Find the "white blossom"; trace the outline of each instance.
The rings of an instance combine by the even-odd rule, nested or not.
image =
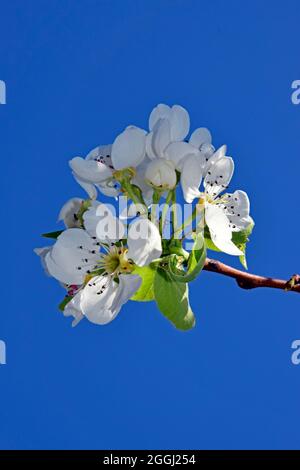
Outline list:
[[[51,249],[46,251],[44,260],[49,273],[66,286],[75,285],[79,289],[64,314],[74,316],[76,321],[83,315],[91,321],[98,324],[107,323],[116,317],[122,306],[139,288],[141,281],[139,276],[132,274],[134,263],[140,266],[146,266],[162,254],[161,239],[157,227],[147,219],[141,218],[135,220],[129,230],[127,242],[128,248],[120,242],[111,242],[111,236],[107,237],[100,225],[109,225],[111,232],[121,231],[120,237],[124,233],[120,227],[123,223],[113,215],[105,205],[96,202],[84,213],[84,220],[87,229],[73,228],[65,230],[59,237]]]

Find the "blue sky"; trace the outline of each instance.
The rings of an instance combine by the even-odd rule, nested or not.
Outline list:
[[[109,143],[129,123],[146,127],[148,114],[154,105],[160,102],[181,104],[189,110],[193,127],[208,126],[217,145],[227,144],[237,166],[231,187],[248,191],[256,226],[247,251],[250,271],[286,278],[300,269],[298,200],[300,164],[300,107],[291,103],[291,82],[299,78],[299,1],[288,0],[284,2],[167,0],[138,1],[130,0],[52,0],[0,1],[0,78],[7,84],[7,104],[0,107],[0,137],[2,205],[2,306],[0,316],[0,338],[7,343],[7,365],[0,367],[0,448],[19,449],[45,448],[150,449],[186,449],[299,448],[299,402],[300,368],[291,364],[291,342],[300,338],[300,296],[269,290],[243,291],[231,280],[205,272],[191,286],[191,300],[197,319],[197,327],[189,333],[178,332],[161,316],[153,304],[128,303],[114,323],[102,328],[83,321],[75,330],[56,308],[64,293],[56,282],[44,276],[33,248],[44,244],[40,234],[57,228],[56,219],[61,206],[69,197],[85,195],[69,173],[68,160],[77,155],[84,155],[99,143]],[[223,255],[221,259],[236,265],[237,261]]]

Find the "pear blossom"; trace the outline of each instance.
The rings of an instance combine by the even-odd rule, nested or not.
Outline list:
[[[149,119],[149,125],[150,131],[146,139],[146,151],[148,158],[153,161],[149,163],[145,173],[145,180],[152,186],[164,189],[174,189],[177,179],[176,171],[182,171],[182,159],[194,155],[201,159],[200,150],[195,146],[183,141],[186,137],[189,131],[190,122],[188,112],[182,107],[175,104],[172,108],[163,104],[159,104],[151,113]]]
[[[78,219],[77,215],[84,201],[84,199],[78,198],[71,198],[65,203],[61,209],[58,217],[58,221],[63,221],[65,225],[67,228],[71,228],[80,227],[80,222]]]
[[[232,158],[227,156],[216,159],[210,166],[204,179],[204,191],[201,195],[199,201],[202,208],[205,222],[208,226],[213,243],[222,251],[228,254],[239,256],[243,254],[232,241],[232,233],[238,231],[245,229],[252,221],[249,215],[250,207],[248,196],[244,191],[238,190],[233,193],[220,194],[228,187],[234,171],[234,163]]]
[[[247,193],[239,189],[231,193],[227,192],[234,170],[234,160],[227,155],[227,146],[223,145],[217,149],[213,145],[211,132],[205,127],[196,128],[190,135],[190,120],[188,112],[180,105],[158,104],[151,112],[149,118],[149,131],[130,125],[117,135],[113,143],[96,147],[85,158],[77,157],[70,160],[69,164],[75,179],[88,194],[88,200],[76,197],[69,199],[60,210],[58,220],[64,223],[65,231],[49,232],[43,236],[56,239],[53,245],[33,250],[39,256],[46,274],[55,278],[66,291],[66,296],[59,306],[65,316],[73,318],[72,327],[85,318],[94,324],[103,325],[112,321],[119,313],[123,305],[129,300],[155,301],[162,313],[179,329],[186,330],[194,326],[195,321],[188,297],[188,283],[196,278],[203,267],[206,257],[206,249],[212,247],[211,242],[222,252],[236,256],[244,255],[246,244],[236,246],[237,240],[248,241],[235,233],[247,230],[248,235],[254,223],[250,215],[250,205]],[[176,188],[180,184],[185,202],[190,203],[188,217],[181,223],[182,212],[176,204]],[[97,201],[98,192],[119,199],[119,216],[114,207]],[[193,234],[193,242],[190,254],[186,235],[194,230],[194,223],[201,233]],[[166,202],[158,213],[156,205],[165,197]],[[122,204],[121,195],[125,195],[126,207]],[[240,260],[245,267],[245,256]],[[197,205],[191,205],[197,199]]]
[[[85,159],[78,157],[73,158],[69,163],[72,170],[73,175],[75,179],[88,194],[91,199],[96,199],[98,190],[105,195],[115,197],[119,194],[119,188],[113,176],[114,168],[111,157],[112,145],[102,145],[95,148],[90,152],[88,154]]]
[[[183,155],[183,157],[181,168],[181,185],[185,201],[189,203],[193,202],[193,200],[201,195],[200,188],[202,180],[207,174],[210,168],[219,160],[225,156],[227,148],[226,145],[222,145],[220,148],[213,152],[212,148],[208,151],[200,150],[200,154],[189,154]]]
[[[126,227],[121,228],[122,222],[115,218],[106,206],[95,201],[94,205],[84,213],[84,219],[87,229],[77,228],[66,229],[59,237],[51,249],[46,251],[44,261],[49,273],[66,286],[78,286],[78,290],[65,309],[65,316],[73,315],[76,324],[81,318],[86,317],[93,323],[106,324],[115,318],[124,303],[128,301],[138,289],[141,283],[141,279],[138,275],[132,274],[135,265],[146,266],[161,255],[162,251],[161,240],[158,229],[150,220],[142,218],[135,220],[129,230],[127,240],[128,248],[120,242],[111,242],[111,233],[119,234],[122,238]],[[107,225],[111,227],[109,237],[103,227]]]

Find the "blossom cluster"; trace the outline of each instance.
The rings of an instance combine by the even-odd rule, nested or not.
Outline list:
[[[149,119],[149,131],[131,125],[118,135],[112,144],[99,146],[91,151],[85,158],[75,157],[69,163],[74,178],[87,193],[87,198],[71,198],[61,209],[59,219],[65,224],[65,229],[45,234],[49,238],[55,239],[54,244],[34,250],[40,257],[46,272],[60,282],[67,292],[60,307],[65,316],[73,316],[73,326],[85,318],[98,325],[107,324],[115,318],[128,300],[141,301],[155,300],[159,309],[178,329],[187,330],[194,326],[195,318],[189,303],[188,284],[198,276],[205,264],[207,248],[239,257],[246,268],[245,249],[254,222],[249,214],[250,206],[246,192],[240,190],[230,193],[227,189],[234,171],[234,160],[227,155],[227,147],[223,145],[217,149],[213,146],[211,133],[204,127],[198,128],[190,134],[190,121],[188,112],[179,105],[169,106],[161,103],[152,110]],[[110,206],[101,201],[102,195],[116,199],[126,196],[130,203],[126,216],[122,213],[117,216]],[[191,210],[189,218],[179,225],[176,197],[184,200]],[[163,235],[166,224],[170,229],[168,238]],[[188,238],[192,243],[191,249],[187,249]]]

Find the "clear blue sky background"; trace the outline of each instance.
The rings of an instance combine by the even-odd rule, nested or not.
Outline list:
[[[123,0],[50,0],[6,1],[0,0],[0,78],[7,82],[7,106],[0,106],[1,202],[2,207],[1,254],[2,274],[0,336],[7,344],[7,366],[0,366],[0,448],[111,448],[183,448],[225,449],[240,448],[299,448],[300,367],[291,364],[291,342],[300,337],[300,296],[270,290],[244,291],[237,288],[234,281],[206,272],[191,287],[191,299],[197,318],[197,327],[190,333],[179,333],[160,315],[153,304],[128,303],[116,321],[102,328],[83,321],[75,330],[56,308],[64,293],[56,282],[44,276],[33,248],[45,244],[39,234],[57,228],[56,219],[62,203],[70,197],[85,195],[69,173],[68,160],[75,155],[84,155],[97,144],[110,142],[129,123],[146,126],[149,112],[158,102],[181,104],[189,110],[193,127],[205,125],[211,129],[216,145],[227,143],[237,165],[231,188],[243,188],[250,194],[256,227],[249,246],[249,268],[255,272],[287,278],[300,268],[299,242],[300,107],[291,104],[291,82],[299,77],[299,1],[284,1],[159,0],[145,1]],[[223,260],[237,264],[236,260],[223,256]]]

